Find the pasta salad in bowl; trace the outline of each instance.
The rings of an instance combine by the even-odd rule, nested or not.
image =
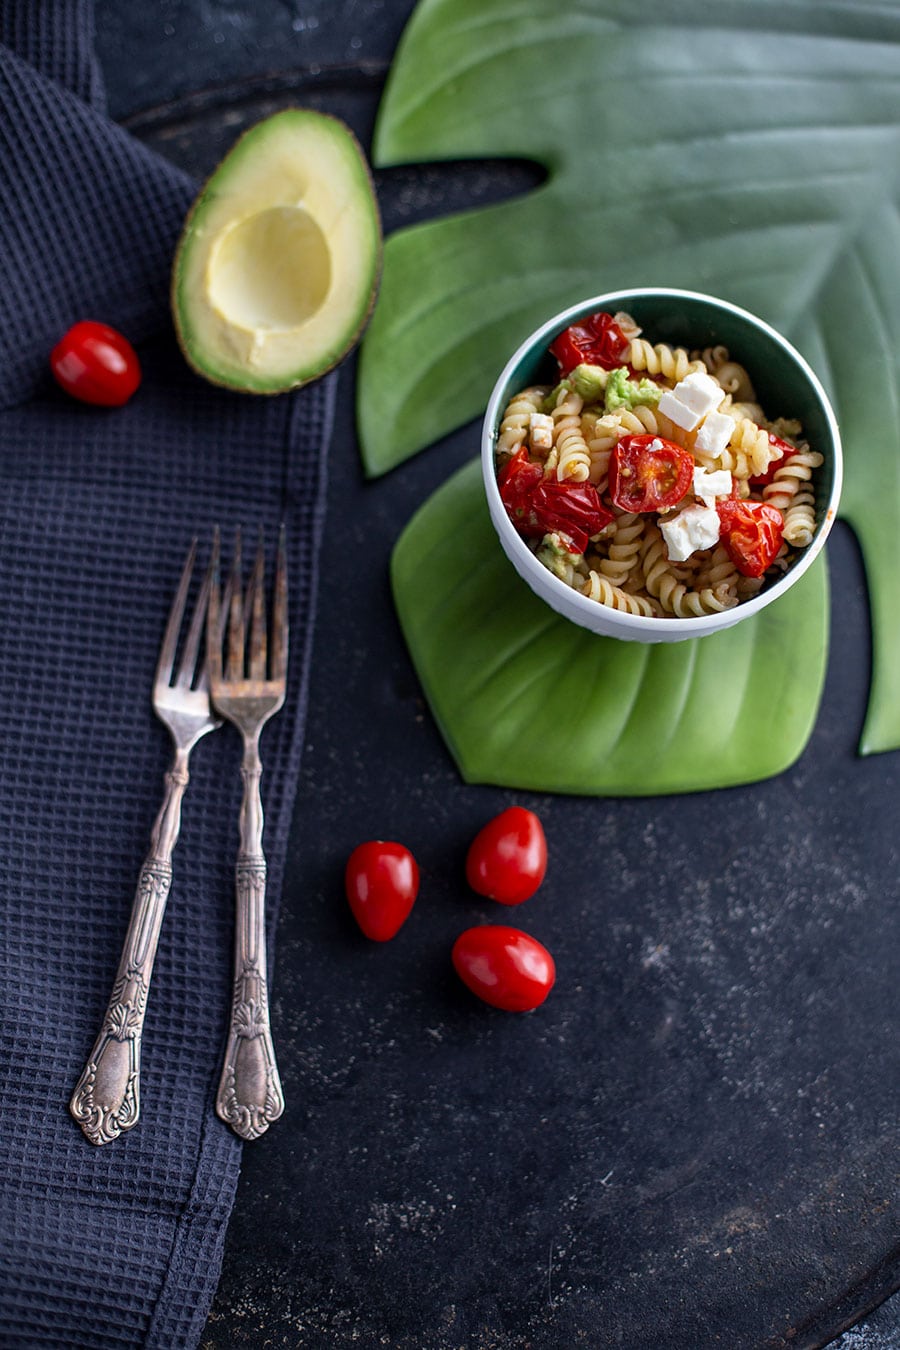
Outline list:
[[[593,298],[550,319],[518,349],[500,376],[489,402],[483,429],[482,465],[490,514],[507,557],[536,593],[567,618],[600,634],[646,642],[673,641],[715,633],[760,610],[786,591],[815,560],[835,519],[842,478],[840,434],[833,411],[816,374],[787,340],[760,319],[730,303],[686,290],[626,290]]]

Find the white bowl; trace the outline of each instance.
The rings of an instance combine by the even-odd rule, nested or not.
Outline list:
[[[726,629],[758,612],[784,595],[815,561],[835,520],[842,483],[842,452],[838,424],[824,388],[806,361],[786,339],[763,320],[728,302],[695,292],[673,289],[630,289],[593,297],[553,316],[525,340],[508,361],[498,379],[487,406],[482,433],[482,470],[490,516],[504,551],[525,583],[550,607],[573,622],[600,635],[641,642],[669,642],[705,636]],[[602,311],[626,311],[636,319],[648,341],[697,349],[720,344],[728,346],[732,359],[747,367],[761,403],[770,416],[798,417],[811,448],[822,453],[825,461],[815,476],[817,528],[813,539],[781,577],[754,596],[723,612],[687,618],[638,616],[622,612],[581,595],[541,564],[512,524],[500,499],[494,456],[499,425],[510,396],[534,383],[556,384],[558,377],[556,363],[547,350],[560,331],[591,314]]]

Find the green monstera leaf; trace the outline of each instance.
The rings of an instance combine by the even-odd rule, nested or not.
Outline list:
[[[379,475],[480,413],[505,358],[541,320],[585,296],[628,286],[676,286],[718,294],[758,313],[795,342],[820,374],[836,405],[845,443],[845,490],[842,514],[859,537],[869,582],[873,629],[873,685],[860,749],[867,752],[900,747],[900,625],[896,624],[900,499],[900,3],[831,0],[720,0],[713,9],[698,0],[582,0],[560,7],[551,0],[423,0],[404,35],[380,112],[374,147],[376,165],[480,157],[523,158],[544,165],[548,179],[538,190],[508,202],[399,231],[387,242],[382,294],[362,352],[360,368],[361,441],[366,472]],[[397,572],[394,589],[411,647],[416,650],[416,577]],[[751,621],[757,660],[777,661],[777,639],[767,624]],[[449,497],[439,493],[430,505],[430,528],[439,536],[450,529]],[[665,659],[697,678],[693,644],[678,644]],[[811,727],[822,684],[810,683],[795,727]],[[422,677],[433,707],[445,703],[438,670]],[[826,638],[822,613],[818,629],[803,636],[818,651]],[[445,714],[441,722],[452,748],[461,740]]]
[[[715,636],[683,643],[650,645],[599,638],[556,615],[521,582],[496,540],[484,500],[479,464],[474,461],[452,476],[416,514],[393,551],[392,576],[402,626],[436,718],[465,779],[520,789],[618,796],[682,792],[748,783],[781,772],[799,756],[811,730],[825,666],[825,648],[820,639],[828,613],[827,572],[820,559],[786,597],[759,615]]]

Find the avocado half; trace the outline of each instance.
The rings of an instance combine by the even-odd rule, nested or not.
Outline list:
[[[361,335],[373,307],[378,286],[382,241],[379,211],[367,162],[353,132],[339,119],[311,110],[290,108],[265,119],[245,132],[207,181],[190,210],[175,255],[172,280],[172,307],[179,344],[189,364],[207,380],[241,391],[270,395],[296,388],[326,373],[350,351]]]

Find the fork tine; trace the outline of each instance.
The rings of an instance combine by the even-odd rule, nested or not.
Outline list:
[[[271,642],[271,679],[280,681],[286,678],[288,655],[288,606],[287,583],[286,534],[284,523],[279,529],[279,535],[274,586],[272,635]]]
[[[249,636],[249,679],[265,681],[267,666],[267,643],[264,583],[265,565],[264,534],[261,527],[256,556],[247,594],[247,601]]]
[[[222,675],[222,646],[223,628],[228,605],[222,606],[220,592],[220,531],[217,525],[214,530],[213,545],[210,563],[211,583],[207,611],[206,671],[210,682],[221,681]]]
[[[211,559],[195,604],[183,650],[182,658],[175,681],[177,687],[191,689],[197,672],[197,660],[201,639],[207,620],[207,613],[213,575],[213,559]],[[205,667],[201,672],[201,677],[205,672]]]
[[[244,617],[242,591],[241,532],[239,526],[236,531],[231,573],[232,588],[227,636],[226,663],[225,678],[229,681],[236,681],[243,678],[244,670]]]
[[[178,636],[180,631],[197,549],[197,540],[195,537],[190,547],[176,594],[173,601],[160,651],[155,678],[155,684],[169,684],[175,659]]]

